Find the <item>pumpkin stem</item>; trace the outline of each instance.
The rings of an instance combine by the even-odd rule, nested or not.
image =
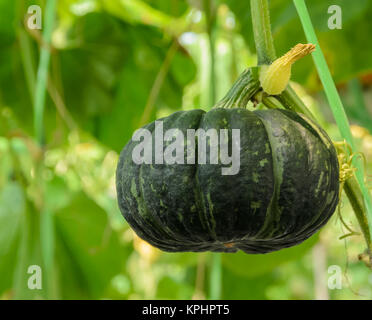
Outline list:
[[[222,99],[218,103],[213,106],[213,108],[231,108],[238,107],[245,108],[254,95],[260,90],[260,86],[258,78],[258,67],[248,68],[249,69],[244,70],[235,82],[232,87]]]

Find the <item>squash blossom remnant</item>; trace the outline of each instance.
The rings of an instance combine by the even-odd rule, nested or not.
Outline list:
[[[314,51],[315,49],[315,44],[298,44],[281,57],[277,59],[270,65],[266,65],[262,66],[260,73],[260,82],[264,92],[270,95],[277,95],[281,93],[286,87],[290,79],[291,75],[291,67],[293,63]]]

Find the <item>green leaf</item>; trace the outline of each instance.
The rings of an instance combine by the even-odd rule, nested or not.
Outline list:
[[[70,205],[62,209],[55,213],[56,234],[57,240],[56,247],[59,279],[62,285],[61,292],[62,298],[97,298],[101,297],[105,289],[109,284],[112,277],[121,272],[126,257],[126,253],[119,242],[118,235],[111,227],[106,213],[82,192],[75,196]]]

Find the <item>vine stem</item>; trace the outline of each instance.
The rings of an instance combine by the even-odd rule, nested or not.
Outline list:
[[[369,251],[372,252],[372,246],[370,232],[369,232],[367,216],[364,213],[366,209],[365,208],[364,198],[362,193],[359,187],[357,179],[353,176],[347,180],[344,186],[344,190],[349,199],[352,206],[365,239],[366,239],[367,246]]]
[[[50,57],[50,45],[54,22],[54,15],[56,4],[56,0],[48,0],[46,4],[45,21],[45,26],[43,34],[43,41],[42,45],[40,49],[40,58],[37,73],[34,102],[34,119],[35,135],[37,140],[41,145],[43,142],[43,118],[45,102],[47,84],[48,72]]]
[[[56,0],[47,0],[46,4],[44,20],[43,40],[40,49],[40,56],[36,79],[34,101],[34,120],[35,138],[41,147],[44,143],[44,112],[46,95],[48,83],[48,73],[50,61],[51,40],[54,23],[54,18],[56,6]],[[39,209],[41,214],[40,217],[40,237],[42,257],[45,268],[46,280],[47,285],[45,289],[47,297],[53,297],[54,293],[53,275],[54,253],[54,225],[52,212],[45,208],[44,202]],[[44,169],[44,164],[41,160],[37,165],[36,170],[36,174],[40,182],[39,189],[43,197],[45,193],[45,183],[42,177]]]
[[[274,44],[272,36],[271,29],[269,11],[269,5],[267,0],[250,0],[251,12],[253,28],[254,38],[256,46],[258,65],[269,64],[274,61],[276,57]]]

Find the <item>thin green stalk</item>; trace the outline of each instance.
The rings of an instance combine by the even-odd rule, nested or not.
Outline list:
[[[49,63],[50,61],[50,50],[51,38],[53,29],[56,4],[56,0],[47,0],[46,4],[44,20],[43,42],[40,51],[40,56],[36,79],[34,103],[34,122],[35,136],[37,141],[40,145],[44,145],[44,127],[43,120],[46,94],[47,88]],[[54,238],[53,231],[54,226],[52,213],[45,208],[41,208],[40,231],[41,251],[45,269],[46,289],[47,297],[53,297],[53,270],[54,248]],[[43,168],[44,164],[41,160],[37,165],[37,175],[40,180],[40,191],[44,197],[45,187],[45,183],[42,178]]]
[[[55,8],[56,6],[56,0],[48,0],[46,3],[45,15],[44,20],[43,44],[40,50],[40,57],[39,64],[37,72],[37,77],[36,81],[34,107],[34,122],[35,136],[37,140],[40,144],[43,144],[43,118],[45,102],[47,83],[48,72],[50,57],[50,49],[51,37],[53,29]]]
[[[321,49],[304,0],[293,0],[302,24],[308,42],[315,44],[317,46],[317,50],[312,54],[318,73],[326,94],[330,106],[339,129],[342,136],[355,152],[355,146],[346,114],[341,100]],[[371,198],[364,182],[364,171],[361,161],[355,157],[353,163],[357,169],[356,176],[365,201],[365,206],[367,213],[364,212],[356,213],[356,215],[363,214],[368,216],[367,220],[368,224],[366,225],[361,225],[362,230],[369,229],[370,237],[366,237],[366,241],[369,248],[371,245],[370,241],[372,229],[372,205]],[[354,188],[358,188],[358,184],[351,185],[350,180],[345,182],[346,187]],[[348,198],[352,202],[353,198]],[[358,219],[359,222],[364,221]]]
[[[258,65],[269,64],[274,61],[276,57],[274,45],[271,30],[270,20],[269,13],[269,7],[268,0],[250,0],[251,10],[251,14],[253,27],[253,31],[256,48],[257,53]]]
[[[209,35],[210,57],[210,64],[211,62],[210,71],[210,105],[214,105],[216,101],[216,86],[217,88],[216,81],[216,77],[215,58],[215,49],[214,51],[215,45],[215,41],[214,36],[212,31]]]
[[[214,105],[216,101],[216,87],[217,87],[216,83],[217,79],[216,80],[215,61],[215,35],[214,31],[215,23],[215,10],[213,6],[213,2],[210,0],[203,0],[203,4],[206,17],[206,25],[208,36],[209,45],[210,65],[210,105]]]

